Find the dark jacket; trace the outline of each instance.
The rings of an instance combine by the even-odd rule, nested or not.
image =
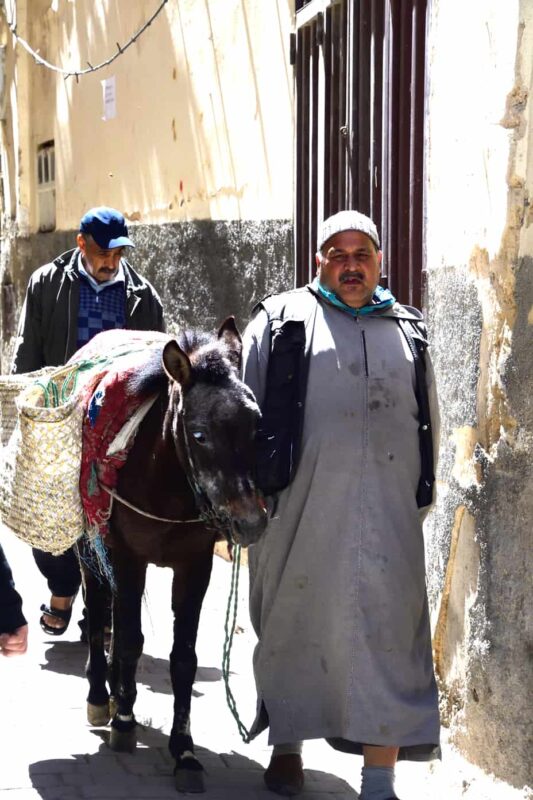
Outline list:
[[[282,490],[293,480],[298,464],[303,428],[311,343],[318,300],[312,286],[308,286],[278,295],[268,296],[254,307],[253,313],[262,308],[267,313],[270,330],[270,352],[265,396],[261,405],[262,418],[256,436],[257,458],[257,484],[267,496]],[[419,411],[419,438],[421,462],[421,473],[417,493],[418,508],[428,507],[432,502],[434,483],[434,452],[429,400],[425,374],[425,354],[427,347],[426,329],[420,312],[412,307],[395,304],[393,313],[412,354],[416,378],[415,392]]]
[[[14,586],[11,570],[0,544],[0,634],[7,633],[11,633],[26,624],[26,620],[22,612],[22,601]]]
[[[18,328],[12,372],[17,374],[33,371],[48,366],[64,365],[77,349],[77,322],[79,302],[79,287],[78,256],[80,251],[76,248],[61,255],[52,262],[36,270],[31,276]],[[126,303],[126,316],[125,327],[129,329],[165,331],[161,301],[151,284],[134,270],[126,260],[122,259],[125,279]]]

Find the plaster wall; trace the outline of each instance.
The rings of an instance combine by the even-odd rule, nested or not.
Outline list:
[[[530,204],[533,173],[533,144],[531,108],[533,49],[533,5],[525,0],[474,0],[466,5],[457,0],[433,0],[429,34],[429,71],[426,228],[428,284],[428,311],[443,421],[437,507],[426,524],[429,584],[435,631],[435,657],[442,690],[444,718],[451,724],[455,741],[470,760],[516,786],[533,783],[531,770],[533,658],[532,560],[533,464],[533,375],[531,370],[533,281],[533,217]]]
[[[119,207],[132,222],[158,223],[195,219],[289,219],[292,215],[292,150],[293,144],[292,71],[287,58],[292,11],[287,1],[235,0],[180,1],[167,3],[152,24],[126,52],[105,69],[80,77],[78,83],[28,61],[28,103],[19,95],[19,103],[27,113],[31,141],[29,145],[33,174],[24,176],[30,233],[37,230],[34,154],[39,142],[55,139],[57,229],[74,228],[87,207],[104,203]],[[67,69],[86,68],[88,63],[97,64],[116,52],[116,42],[125,45],[159,5],[156,1],[131,0],[127,3],[112,3],[107,0],[28,0],[19,5],[18,31],[44,58]],[[116,90],[116,117],[105,119],[102,81],[114,77]],[[30,59],[17,47],[17,59]]]

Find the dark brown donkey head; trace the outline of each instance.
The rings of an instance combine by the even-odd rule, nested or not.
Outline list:
[[[242,341],[232,316],[221,325],[216,337],[201,335],[184,336],[179,341],[172,340],[165,345],[162,356],[164,369],[170,380],[171,394],[165,426],[172,434],[179,460],[189,480],[202,515],[224,531],[229,540],[245,546],[256,542],[267,525],[267,514],[263,498],[254,483],[254,438],[260,412],[253,394],[238,376],[241,357]]]

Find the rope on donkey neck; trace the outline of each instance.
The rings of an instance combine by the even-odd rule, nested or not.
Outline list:
[[[238,600],[239,575],[241,556],[241,545],[234,545],[230,591],[226,613],[225,624],[224,628],[225,632],[225,636],[223,648],[222,667],[222,673],[225,687],[228,706],[237,724],[238,729],[243,742],[247,744],[251,741],[250,731],[246,727],[239,716],[235,699],[229,685],[231,646],[232,648],[233,638],[235,631],[237,614]]]
[[[174,524],[186,524],[203,522],[202,517],[196,517],[191,519],[181,520],[159,517],[141,509],[128,501],[111,488],[99,481],[98,484],[112,499],[117,501],[140,515],[157,521]]]

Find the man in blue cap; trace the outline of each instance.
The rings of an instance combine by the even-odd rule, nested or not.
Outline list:
[[[164,331],[162,307],[158,294],[149,282],[135,271],[124,257],[125,247],[135,247],[129,236],[124,217],[119,211],[108,207],[97,207],[89,210],[81,219],[76,248],[62,254],[52,262],[39,268],[31,276],[18,328],[12,372],[17,374],[35,371],[44,367],[64,364],[76,351],[101,331],[116,328]],[[59,557],[34,549],[34,557],[39,569],[47,580],[51,595],[50,605],[42,605],[41,628],[50,635],[62,635],[70,622],[72,605],[81,583],[79,566],[72,548]]]

